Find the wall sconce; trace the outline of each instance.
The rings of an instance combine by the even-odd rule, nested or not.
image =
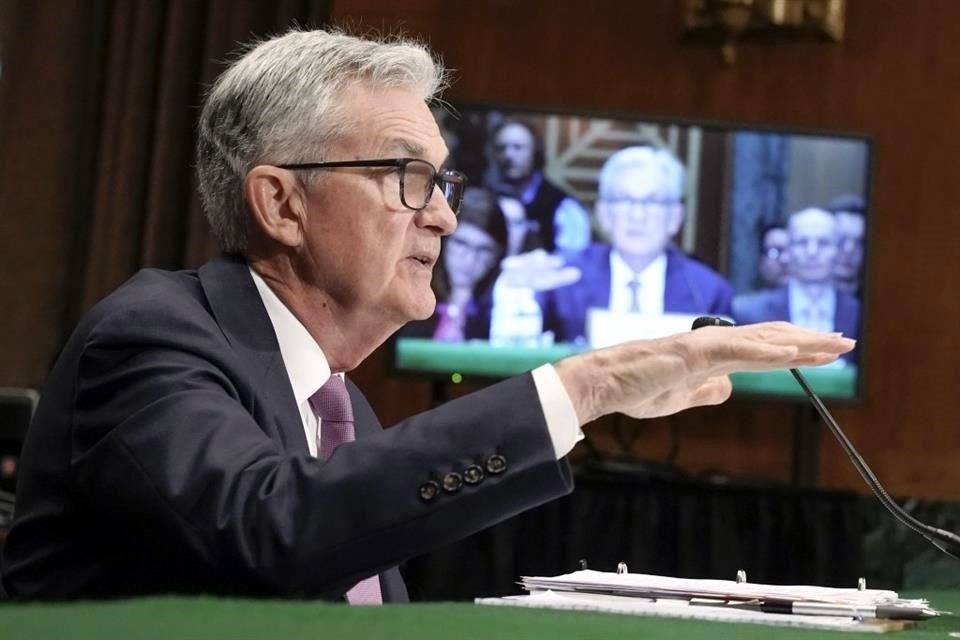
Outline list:
[[[736,58],[736,46],[742,42],[815,41],[837,42],[841,40],[843,35],[846,0],[685,0],[685,8],[683,42],[719,46],[724,60],[732,65]]]

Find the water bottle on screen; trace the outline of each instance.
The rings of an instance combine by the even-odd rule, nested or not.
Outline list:
[[[537,347],[542,345],[543,323],[542,312],[532,289],[524,287],[511,287],[498,283],[494,291],[494,303],[491,320],[490,343],[494,346]]]

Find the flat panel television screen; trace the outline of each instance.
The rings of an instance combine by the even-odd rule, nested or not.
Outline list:
[[[466,173],[469,180],[455,233],[445,238],[433,282],[439,306],[431,319],[409,324],[394,337],[391,348],[394,371],[460,382],[464,377],[494,379],[514,375],[579,352],[638,338],[654,338],[689,330],[693,319],[702,315],[724,316],[740,324],[783,319],[859,339],[857,350],[832,365],[804,371],[818,392],[829,398],[854,399],[860,390],[865,254],[872,144],[866,136],[636,117],[521,110],[491,106],[463,105],[435,112],[451,153],[450,165]],[[734,392],[791,397],[803,394],[787,371],[734,375]]]

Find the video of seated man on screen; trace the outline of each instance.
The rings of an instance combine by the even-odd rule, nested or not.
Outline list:
[[[396,336],[394,357],[397,369],[439,374],[463,370],[497,378],[575,353],[635,339],[656,338],[689,331],[694,318],[710,314],[740,323],[782,320],[858,338],[860,325],[869,149],[865,141],[851,137],[759,131],[736,127],[541,113],[520,113],[470,106],[436,113],[451,151],[451,163],[470,178],[454,233],[442,240],[441,258],[432,277],[438,306],[430,319],[408,325]],[[837,366],[856,363],[856,350]]]

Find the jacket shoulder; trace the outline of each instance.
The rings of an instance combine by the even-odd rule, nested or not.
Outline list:
[[[76,333],[90,337],[107,336],[143,340],[154,334],[188,336],[202,326],[212,328],[215,324],[198,277],[195,271],[167,271],[156,269],[143,269],[93,307],[78,324]]]

